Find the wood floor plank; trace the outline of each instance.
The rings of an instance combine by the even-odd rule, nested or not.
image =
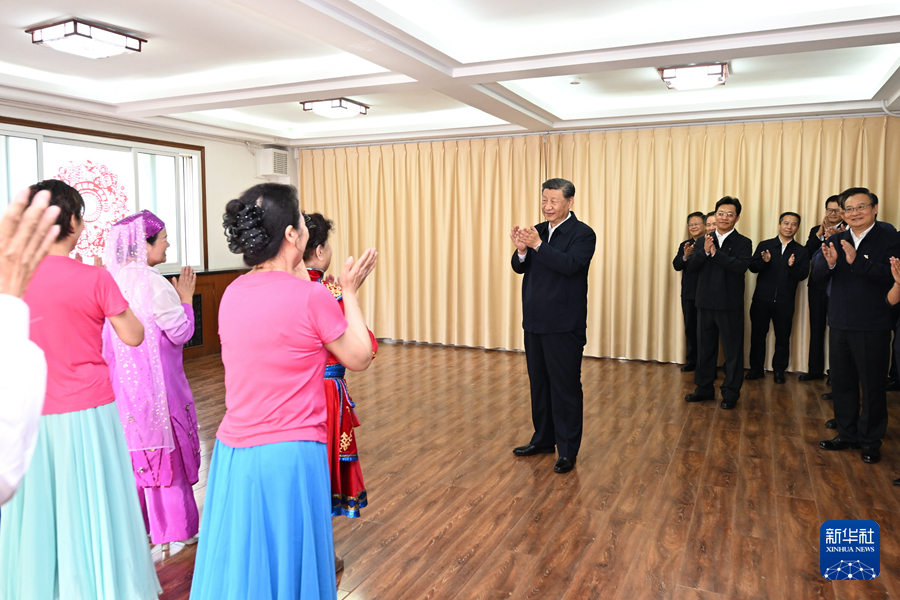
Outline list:
[[[758,458],[742,455],[738,469],[738,479],[734,528],[736,535],[767,540],[773,546],[777,539],[774,484],[774,461],[770,458]]]
[[[692,515],[690,530],[683,556],[678,584],[686,587],[697,588],[718,593],[727,593],[733,566],[733,521],[736,489],[705,485],[700,490]]]
[[[709,439],[717,412],[714,406],[703,406],[707,403],[693,403],[691,411],[684,424],[684,428],[677,445],[680,448],[705,452],[709,444]]]
[[[813,500],[812,484],[810,479],[805,444],[799,438],[780,435],[773,440],[775,448],[775,495]]]
[[[819,567],[819,533],[821,524],[814,501],[789,497],[776,497],[776,507],[778,530],[778,559],[782,568],[779,573],[781,590],[785,599],[834,599],[833,583],[823,579]]]
[[[741,435],[740,429],[714,429],[711,434],[702,478],[705,485],[734,488],[737,483],[738,464],[739,460]]]
[[[735,539],[733,561],[735,565],[741,565],[741,569],[735,569],[729,597],[738,600],[778,600],[783,598],[779,580],[779,575],[781,567],[777,554],[777,543],[775,539],[768,540],[738,535]]]

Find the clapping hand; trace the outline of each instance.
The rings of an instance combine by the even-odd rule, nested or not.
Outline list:
[[[0,221],[0,293],[22,298],[33,273],[50,248],[59,232],[59,226],[54,224],[59,214],[59,206],[48,206],[50,199],[50,192],[45,190],[36,194],[30,206],[28,204],[28,190],[24,190],[15,197]]]
[[[849,242],[845,240],[841,240],[841,245],[845,252],[846,260],[849,265],[852,265],[857,255],[855,247]]]
[[[519,254],[526,254],[527,247],[524,242],[519,239],[520,226],[512,226],[510,233],[510,238],[515,245]]]
[[[705,252],[714,257],[716,250],[715,244],[711,234],[707,234],[705,238],[704,245]]]
[[[822,251],[828,265],[830,269],[835,267],[837,259],[838,254],[835,248],[833,243],[827,243],[829,244],[822,243]]]
[[[683,257],[685,260],[689,258],[692,254],[694,247],[694,246],[693,242],[689,242],[684,245]]]
[[[840,226],[834,227],[827,227],[825,234],[825,238],[829,238],[845,231],[845,228],[843,224],[838,225]]]
[[[891,272],[895,282],[895,285],[900,285],[900,259],[894,257],[890,257]]]
[[[337,279],[342,288],[343,293],[355,293],[363,283],[374,268],[377,261],[377,252],[373,247],[364,252],[362,256],[355,262],[352,256],[347,259],[341,273]]]
[[[793,254],[791,254],[788,260],[788,265],[789,267],[794,265],[795,261],[795,255]]]
[[[186,266],[181,269],[181,276],[174,278],[173,285],[181,300],[182,304],[187,304],[192,305],[196,282],[196,276],[191,266]]]
[[[766,250],[761,253],[761,257],[763,261],[767,263],[770,262],[771,258],[771,254],[769,250]]]
[[[518,229],[517,236],[518,240],[528,247],[535,249],[540,243],[540,237],[535,227],[533,225],[528,227],[519,227]]]

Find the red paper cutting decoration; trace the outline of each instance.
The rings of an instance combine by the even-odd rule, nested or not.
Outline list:
[[[57,178],[67,183],[79,191],[85,203],[85,213],[83,219],[85,228],[74,250],[86,257],[95,256],[102,257],[105,243],[112,225],[128,215],[128,198],[124,186],[118,183],[118,176],[105,165],[96,164],[88,159],[82,163],[70,161],[67,167],[60,167]]]

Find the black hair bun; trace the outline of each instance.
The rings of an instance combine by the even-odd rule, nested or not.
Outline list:
[[[237,200],[231,200],[226,207],[226,212],[222,218],[229,249],[233,253],[254,254],[259,252],[265,248],[269,241],[269,237],[263,225],[263,210],[255,204],[245,204]]]

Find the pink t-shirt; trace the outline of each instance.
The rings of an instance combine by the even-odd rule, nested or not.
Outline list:
[[[44,351],[48,367],[48,379],[43,414],[58,414],[78,411],[105,405],[115,400],[108,367],[102,356],[102,330],[105,318],[123,313],[129,306],[111,275],[103,268],[87,265],[67,257],[47,256],[36,269],[24,298],[31,311],[30,339]]]
[[[217,433],[218,440],[231,447],[239,448],[289,441],[326,441],[326,407],[324,391],[324,368],[329,353],[324,346],[340,337],[348,326],[338,304],[325,286],[300,279],[288,273],[275,271],[244,274],[230,284],[223,295],[219,311],[219,332],[222,348],[222,359],[225,369],[226,413]]]

